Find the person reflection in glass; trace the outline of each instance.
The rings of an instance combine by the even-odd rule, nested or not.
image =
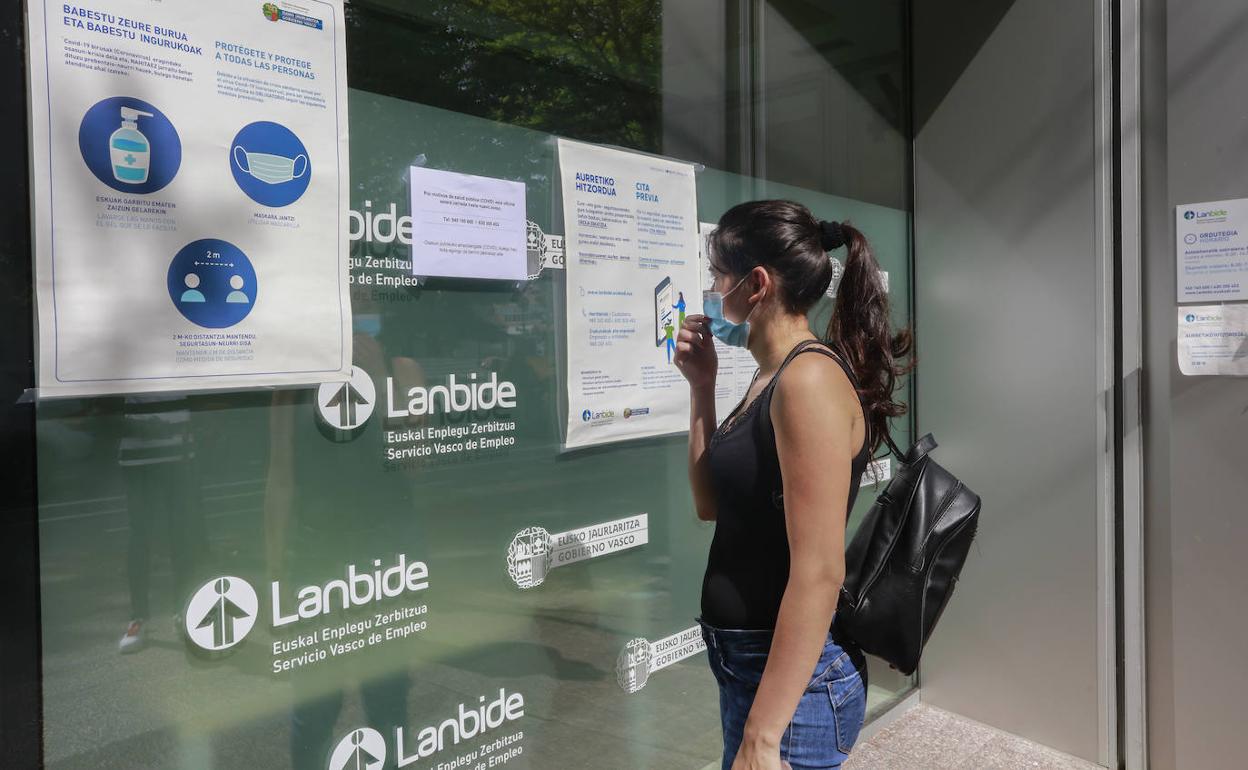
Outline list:
[[[131,618],[118,644],[121,654],[137,653],[147,645],[152,614],[150,596],[152,549],[156,528],[166,526],[173,574],[172,591],[174,606],[173,628],[180,638],[183,633],[181,603],[191,590],[197,567],[202,561],[206,550],[206,535],[203,527],[200,480],[196,468],[195,443],[188,397],[180,396],[133,396],[124,399],[123,431],[118,450],[118,461],[125,483],[129,525],[127,537],[127,572]]]
[[[393,338],[404,326],[356,309],[359,317],[353,339],[355,366],[374,380],[377,403],[356,402],[355,409],[372,408],[369,417],[342,431],[321,412],[316,389],[276,391],[270,413],[270,456],[264,503],[265,552],[271,579],[285,586],[323,585],[328,579],[341,578],[349,564],[371,573],[376,559],[389,568],[401,553],[410,561],[427,559],[414,506],[411,478],[400,470],[385,468],[385,430],[415,426],[404,420],[387,420],[385,398],[387,378],[392,378],[397,393],[424,383],[424,373],[414,359],[392,351],[404,347]],[[385,734],[406,723],[408,698],[410,649],[422,641],[418,634],[408,639],[384,642],[300,668],[289,678],[293,693],[290,745],[293,768],[323,768],[334,741],[342,737],[334,732],[348,689],[359,690],[367,724]],[[317,620],[316,628],[372,619],[376,613],[420,602],[409,594],[392,601],[343,610],[339,607]],[[298,605],[292,590],[280,598],[286,608]],[[291,637],[307,632],[295,624],[289,633]]]

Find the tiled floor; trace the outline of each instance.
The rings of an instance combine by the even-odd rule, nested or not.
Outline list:
[[[1098,770],[1096,765],[939,709],[920,704],[910,710],[869,739],[855,746],[849,760],[844,765],[845,770],[1015,770],[1021,768],[1034,768],[1046,770]]]

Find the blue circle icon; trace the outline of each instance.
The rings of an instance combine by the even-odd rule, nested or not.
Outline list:
[[[181,144],[177,131],[164,113],[150,103],[136,98],[119,96],[105,99],[92,106],[83,117],[79,131],[79,148],[85,163],[94,175],[107,186],[122,192],[141,194],[156,192],[170,183],[179,169],[181,157]]]
[[[245,194],[258,203],[274,208],[288,205],[299,199],[308,187],[312,173],[309,156],[303,144],[295,134],[282,125],[265,120],[243,126],[230,145],[229,163],[234,179]]]
[[[203,328],[224,328],[232,326],[243,320],[251,311],[257,296],[257,278],[250,260],[238,247],[226,241],[217,239],[200,239],[187,244],[174,257],[169,267],[167,278],[167,287],[173,304],[185,318]]]

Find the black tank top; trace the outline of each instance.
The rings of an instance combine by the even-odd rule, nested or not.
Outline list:
[[[723,628],[774,629],[788,577],[790,559],[783,502],[783,488],[774,432],[769,411],[775,387],[786,366],[800,353],[815,351],[834,358],[857,388],[855,377],[845,361],[817,340],[804,340],[792,349],[771,380],[735,421],[745,398],[713,433],[706,451],[715,497],[716,523],[703,582],[701,598],[701,616],[707,623]],[[853,460],[846,518],[853,506],[869,456],[869,434]]]

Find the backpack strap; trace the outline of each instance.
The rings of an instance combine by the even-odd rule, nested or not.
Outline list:
[[[938,446],[932,434],[928,433],[915,442],[910,451],[904,454],[898,454],[899,459],[908,464],[913,464],[925,456]]]

